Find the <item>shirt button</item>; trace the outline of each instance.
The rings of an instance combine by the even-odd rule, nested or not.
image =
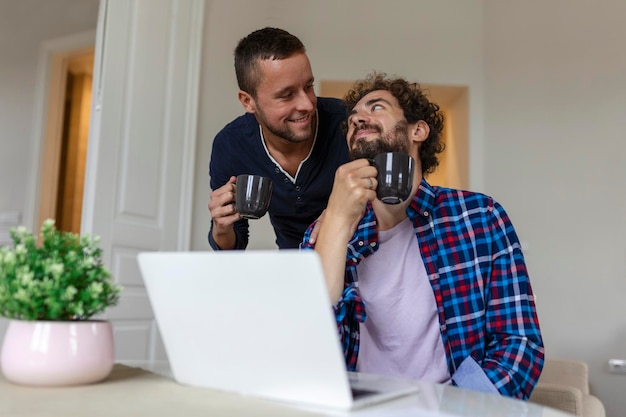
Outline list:
[[[364,242],[362,241],[358,241],[358,246],[363,246],[364,244]]]
[[[277,173],[281,172],[280,171],[280,170],[277,166],[275,169],[276,174]]]
[[[289,182],[289,179],[288,178],[284,178],[284,182],[287,183]]]
[[[357,261],[357,258],[353,258],[350,260],[354,263],[358,262]]]
[[[302,198],[301,197],[297,197],[296,199],[298,202],[302,201]]]
[[[429,212],[428,211],[424,211],[423,214],[423,216],[428,217],[429,216]]]
[[[370,245],[371,247],[375,247],[376,246],[376,242],[371,242]]]
[[[296,191],[300,191],[301,187],[300,189],[300,186],[296,186],[295,189]]]

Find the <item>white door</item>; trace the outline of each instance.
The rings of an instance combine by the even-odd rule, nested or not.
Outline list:
[[[165,359],[152,312],[136,261],[136,256],[140,251],[188,250],[190,243],[190,229],[199,81],[204,0],[101,0],[96,46],[93,98],[81,232],[100,236],[105,261],[116,281],[125,288],[118,306],[108,309],[103,316],[114,323],[117,360]]]

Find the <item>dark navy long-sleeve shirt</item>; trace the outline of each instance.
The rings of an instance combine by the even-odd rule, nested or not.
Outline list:
[[[346,120],[346,106],[338,99],[319,97],[317,101],[318,127],[316,140],[310,156],[304,161],[296,175],[295,182],[270,158],[262,141],[259,124],[253,114],[247,113],[239,117],[227,125],[216,135],[213,144],[209,172],[211,189],[215,190],[227,183],[231,176],[243,174],[255,174],[269,177],[274,181],[272,197],[268,213],[276,235],[276,243],[280,249],[298,248],[309,225],[315,221],[325,208],[332,189],[336,168],[348,161],[348,151],[345,136],[341,128],[342,122]],[[236,237],[236,249],[246,249],[249,238],[248,220],[238,220],[234,226]],[[215,250],[220,249],[212,237],[213,221],[208,236],[210,246]]]

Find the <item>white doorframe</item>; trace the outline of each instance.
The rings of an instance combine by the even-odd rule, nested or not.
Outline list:
[[[39,52],[37,68],[37,83],[35,91],[35,113],[33,121],[34,148],[32,153],[33,161],[31,165],[35,168],[28,186],[28,199],[24,213],[23,224],[30,230],[38,230],[41,215],[48,213],[53,209],[57,197],[49,185],[55,184],[57,179],[60,147],[62,131],[67,67],[67,60],[72,57],[82,55],[95,49],[96,31],[87,31],[46,41],[41,44]]]

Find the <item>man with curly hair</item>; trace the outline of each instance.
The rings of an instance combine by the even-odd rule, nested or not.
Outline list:
[[[315,249],[321,259],[349,370],[392,375],[443,383],[525,399],[530,396],[543,367],[544,351],[532,290],[518,237],[503,207],[490,197],[483,194],[432,186],[423,177],[435,170],[442,147],[443,118],[438,105],[430,102],[418,84],[374,73],[355,84],[345,97],[348,104],[347,141],[352,160],[338,168],[324,218],[315,243],[310,242],[310,227],[301,246],[306,249]],[[412,197],[397,205],[386,204],[376,198],[376,168],[367,161],[380,152],[405,152],[416,160]]]

